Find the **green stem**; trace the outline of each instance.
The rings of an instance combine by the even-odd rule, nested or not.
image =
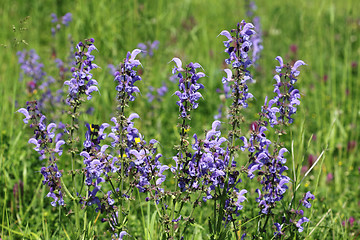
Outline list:
[[[191,220],[193,214],[199,199],[200,199],[202,192],[200,192],[195,202],[194,202],[192,210],[189,216],[189,218],[187,222],[186,221],[186,225],[182,232],[182,235],[181,233],[180,237],[184,236],[186,230],[189,225],[189,220]],[[179,212],[181,211],[182,205],[181,207]]]
[[[238,231],[235,223],[234,220],[232,221],[235,232],[236,239],[239,240],[239,237],[237,233]]]

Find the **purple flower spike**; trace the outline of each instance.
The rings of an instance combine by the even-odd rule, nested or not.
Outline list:
[[[55,133],[56,129],[64,129],[66,127],[60,122],[58,128],[55,123],[46,124],[46,117],[40,112],[36,101],[30,101],[26,103],[28,108],[19,109],[18,111],[24,114],[28,120],[32,120],[30,127],[33,129],[34,135],[33,137],[29,139],[28,143],[35,145],[34,150],[40,154],[40,159],[42,160],[46,159],[47,167],[42,167],[40,171],[44,178],[43,184],[48,186],[50,191],[46,196],[55,199],[50,204],[55,207],[57,204],[61,205],[65,205],[63,198],[61,190],[60,178],[63,174],[59,170],[56,164],[57,160],[54,153],[61,155],[62,151],[60,148],[61,145],[65,144],[65,140],[58,140],[62,137],[55,137]],[[53,146],[55,142],[55,149]]]
[[[115,71],[113,75],[115,76],[114,80],[117,84],[116,88],[115,88],[118,93],[119,99],[124,99],[121,104],[126,105],[130,101],[134,101],[135,99],[134,93],[140,92],[139,88],[134,85],[136,81],[140,81],[141,77],[137,75],[135,68],[141,65],[140,61],[135,59],[136,57],[141,51],[140,49],[135,49],[131,52],[132,53],[128,52],[124,61],[119,66],[118,71]]]
[[[179,90],[174,93],[180,100],[176,102],[179,107],[180,115],[181,118],[186,118],[188,115],[191,109],[196,109],[199,105],[197,101],[202,97],[201,93],[197,92],[201,89],[205,87],[197,81],[206,75],[201,72],[196,72],[196,69],[202,66],[198,63],[189,63],[184,69],[182,66],[182,61],[178,58],[173,58],[171,61],[175,62],[176,66],[173,68],[172,72],[173,74],[178,73],[179,81]],[[187,76],[185,79],[183,75]]]
[[[128,117],[128,121],[131,121],[136,118],[140,118],[138,114],[137,113],[133,113],[129,115],[131,116]]]
[[[94,76],[89,72],[94,69],[99,67],[95,64],[93,62],[96,58],[90,53],[97,48],[93,45],[94,39],[86,39],[85,43],[79,42],[76,47],[77,50],[75,54],[76,66],[72,68],[72,78],[64,82],[64,86],[65,85],[69,86],[67,102],[70,106],[72,104],[83,95],[86,94],[89,101],[92,97],[91,93],[95,91],[99,91],[98,86],[97,88],[98,83],[95,79],[91,78]]]

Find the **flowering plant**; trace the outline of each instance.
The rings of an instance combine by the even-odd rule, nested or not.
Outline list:
[[[248,234],[254,237],[269,237],[268,228],[276,229],[270,235],[274,237],[291,236],[304,230],[304,223],[310,222],[300,207],[310,208],[315,196],[308,192],[303,196],[295,211],[291,202],[288,208],[278,209],[292,180],[286,173],[288,169],[286,155],[289,151],[281,137],[286,133],[285,129],[292,124],[301,98],[300,91],[294,87],[300,74],[299,67],[307,64],[300,60],[291,65],[285,64],[281,56],[275,57],[279,64],[275,69],[274,98],[266,97],[257,120],[252,123],[249,137],[241,133],[245,120],[244,109],[249,108],[249,101],[255,97],[250,91],[253,78],[251,71],[255,58],[253,47],[260,42],[255,37],[254,25],[243,20],[231,31],[223,30],[219,35],[227,38],[224,42],[227,67],[222,82],[231,101],[226,123],[216,120],[212,122],[211,127],[203,136],[196,133],[189,137],[193,112],[201,106],[202,92],[205,87],[204,80],[206,76],[201,64],[192,62],[185,64],[175,56],[171,61],[174,66],[171,73],[176,77],[178,88],[173,95],[177,96],[179,143],[174,146],[176,153],[170,158],[174,161],[170,165],[158,150],[159,142],[154,139],[147,141],[135,126],[140,114],[128,112],[128,108],[141,92],[136,82],[143,80],[137,69],[143,66],[137,56],[144,51],[139,48],[127,53],[124,59],[112,72],[115,84],[117,106],[115,115],[109,120],[113,123],[94,124],[82,122],[80,117],[82,102],[93,101],[94,92],[101,92],[91,70],[99,68],[94,62],[95,40],[90,38],[77,44],[70,79],[64,81],[67,91],[68,123],[46,123],[46,118],[40,111],[36,101],[27,102],[27,107],[17,110],[25,116],[24,123],[29,124],[34,134],[28,142],[34,145],[34,150],[39,153],[41,159],[47,161],[40,171],[49,190],[47,196],[53,199],[50,205],[71,209],[75,216],[77,236],[87,237],[80,229],[88,228],[87,216],[80,224],[82,211],[84,215],[93,210],[100,215],[114,238],[121,239],[136,235],[128,224],[132,220],[131,207],[138,196],[140,202],[151,204],[160,223],[160,237],[164,239],[183,239],[188,233],[189,228],[199,221],[196,213],[200,208],[211,209],[208,219],[208,235],[210,239],[243,238]],[[64,155],[71,156],[71,179],[64,177],[63,163]],[[38,65],[36,56],[32,61],[39,73],[34,78],[39,85],[43,80],[42,65]],[[253,208],[248,205],[254,201],[257,211],[251,220],[245,216],[244,211]],[[257,219],[257,230],[246,230],[246,225]],[[85,126],[84,141],[80,144],[79,128]],[[250,189],[248,183],[257,179],[258,188]],[[270,130],[274,132],[277,139],[272,140],[268,138]],[[69,17],[63,17],[63,22],[69,23]],[[24,60],[23,54],[19,53],[22,64]],[[161,95],[168,90],[165,86]],[[243,158],[245,150],[248,155]],[[256,197],[251,196],[255,191]]]

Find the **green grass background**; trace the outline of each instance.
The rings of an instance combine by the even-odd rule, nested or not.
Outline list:
[[[108,122],[116,107],[113,77],[108,73],[107,64],[117,64],[141,42],[160,40],[160,45],[153,58],[142,59],[144,70],[143,80],[139,85],[142,93],[130,107],[141,116],[136,125],[147,139],[154,138],[160,141],[165,161],[169,162],[174,151],[172,146],[177,143],[177,97],[172,95],[176,88],[168,80],[173,64],[167,63],[175,56],[186,62],[200,62],[207,76],[202,81],[205,86],[199,108],[193,112],[191,135],[195,133],[202,134],[205,129],[209,129],[219,101],[218,95],[215,91],[221,84],[223,60],[226,56],[222,42],[224,37],[217,37],[222,30],[233,28],[238,21],[247,20],[244,1],[189,0],[181,1],[97,1],[93,0],[67,1],[12,1],[2,0],[0,4],[0,52],[1,115],[0,162],[0,239],[48,239],[65,238],[72,227],[65,219],[53,219],[59,216],[57,209],[49,207],[49,201],[45,196],[46,191],[41,184],[42,177],[39,172],[41,164],[27,143],[30,133],[23,123],[21,114],[15,113],[30,98],[25,94],[26,80],[19,81],[20,68],[17,62],[16,52],[23,49],[35,49],[45,64],[45,70],[50,74],[56,70],[49,60],[53,44],[58,50],[58,56],[64,58],[68,52],[67,35],[71,34],[75,43],[86,38],[93,37],[98,51],[95,62],[102,68],[92,73],[99,83],[101,95],[95,93],[90,105],[96,108],[93,116],[85,116],[83,120],[96,123]],[[305,61],[308,65],[303,68],[297,85],[302,95],[302,101],[285,145],[292,153],[287,156],[290,167],[292,161],[306,165],[309,154],[318,156],[324,151],[323,157],[301,185],[301,192],[311,191],[317,196],[310,213],[311,223],[307,233],[314,230],[309,238],[320,239],[355,239],[360,237],[360,184],[359,171],[360,163],[358,149],[360,126],[360,81],[359,77],[360,65],[360,2],[355,0],[334,0],[272,1],[258,0],[256,15],[260,17],[263,31],[263,51],[258,70],[252,69],[258,81],[248,87],[255,97],[245,114],[249,123],[254,120],[266,95],[272,96],[274,67],[278,64],[274,59],[278,54],[288,60],[294,57]],[[49,15],[54,12],[59,16],[72,12],[73,20],[68,28],[63,28],[55,40],[51,36],[51,19]],[[163,102],[150,105],[146,100],[145,94],[149,85],[160,87],[163,81],[169,85],[169,93],[164,97]],[[24,191],[20,199],[14,197],[13,188],[20,179],[24,185]],[[194,226],[195,239],[207,238],[200,226]],[[340,224],[352,216],[356,219],[353,226]],[[297,56],[293,56],[289,49],[294,43],[298,48]],[[148,212],[146,226],[156,225]],[[355,148],[349,149],[347,144],[352,141],[356,142]],[[25,25],[19,22],[27,16],[31,16]],[[327,181],[326,176],[333,173],[334,180]],[[92,231],[100,229],[99,221]],[[146,236],[142,229],[137,236]],[[156,236],[156,233],[145,233],[149,236]],[[26,27],[27,31],[21,31],[21,27]]]

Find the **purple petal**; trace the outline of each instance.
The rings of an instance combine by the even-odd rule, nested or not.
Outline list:
[[[107,124],[109,123],[104,123],[100,126],[99,135],[102,135],[104,130],[111,125]]]
[[[104,154],[105,150],[110,146],[108,145],[103,145],[101,148],[100,152],[103,154]]]
[[[56,135],[50,131],[54,128],[56,128],[56,124],[54,123],[50,123],[47,128],[47,132],[50,138],[52,138]]]
[[[38,146],[39,145],[36,139],[34,138],[30,138],[28,142],[29,143],[30,143],[34,144]]]
[[[88,159],[89,157],[90,159],[90,156],[88,152],[84,151],[83,150],[80,154],[80,156],[81,156]]]
[[[166,165],[164,165],[160,167],[158,175],[162,175],[164,171],[169,169],[170,167]]]
[[[147,46],[143,43],[139,43],[137,46],[137,47],[143,49],[141,50],[146,50]]]
[[[281,56],[278,56],[275,58],[278,62],[279,60],[280,67],[283,67],[283,60]]]
[[[296,71],[297,68],[302,65],[306,65],[306,63],[304,61],[300,60],[298,60],[298,62],[297,60],[291,70],[292,71]]]
[[[129,59],[130,62],[135,60],[135,57],[141,52],[143,51],[139,49],[134,49],[131,54],[130,61]]]
[[[119,238],[121,240],[122,240],[125,235],[129,235],[126,231],[122,231],[121,233],[120,231]]]
[[[95,44],[94,46],[93,44],[89,46],[88,49],[88,53],[91,53],[91,51],[95,50],[99,51],[98,50],[95,46]]]
[[[213,122],[212,125],[212,129],[214,130],[218,129],[216,128],[221,125],[221,122],[218,120],[217,120]]]
[[[133,149],[129,151],[129,155],[130,154],[134,155],[137,159],[142,159],[142,157],[138,151]]]
[[[201,65],[198,63],[194,63],[193,66],[195,68],[202,68],[203,69]]]
[[[60,157],[62,154],[62,150],[60,150],[60,148],[64,143],[65,145],[65,141],[64,140],[60,140],[56,143],[55,150],[54,151],[58,153]]]
[[[207,76],[202,72],[199,72],[195,75],[200,78]]]
[[[224,69],[225,73],[226,71],[227,76],[227,80],[230,81],[231,81],[232,77],[232,71],[229,69]]]
[[[281,148],[279,152],[279,156],[284,156],[282,155],[286,152],[290,152],[285,148]]]
[[[98,88],[96,86],[92,86],[90,87],[86,90],[86,94],[89,94],[93,92],[94,91],[98,91]]]
[[[26,111],[28,110],[24,108],[20,108],[17,112],[19,112],[25,115],[25,119],[23,119],[24,123],[27,124],[29,119],[31,118],[28,111]]]
[[[177,67],[179,70],[182,69],[182,63],[180,59],[178,58],[174,58],[169,62],[174,61],[176,63]]]
[[[226,36],[230,41],[232,39],[231,35],[228,31],[224,30],[217,36],[221,35]]]
[[[131,121],[135,118],[140,118],[138,114],[134,113],[132,113],[131,115],[130,113],[130,117],[129,115],[128,121]]]
[[[280,83],[281,80],[279,75],[275,75],[273,79],[275,79],[277,83]]]

